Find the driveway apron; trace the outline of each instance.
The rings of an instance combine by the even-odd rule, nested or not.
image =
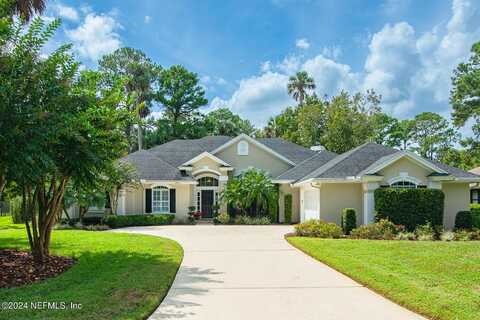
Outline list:
[[[223,226],[199,225],[197,226],[166,226],[142,227],[119,229],[118,232],[129,232],[146,234],[170,238],[180,243],[184,250],[184,259],[174,282],[167,296],[149,319],[177,319],[232,320],[261,319],[290,320],[295,319],[314,320],[369,319],[394,320],[425,319],[388,300],[329,267],[317,261],[294,248],[285,241],[284,235],[292,231],[291,226]]]

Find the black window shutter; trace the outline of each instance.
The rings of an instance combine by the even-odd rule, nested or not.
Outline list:
[[[175,213],[176,211],[176,190],[174,189],[170,189],[170,213]]]
[[[145,189],[145,212],[148,213],[152,213],[152,189],[148,188],[149,189]]]

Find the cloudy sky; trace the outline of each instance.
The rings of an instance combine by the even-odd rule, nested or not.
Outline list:
[[[87,66],[94,68],[99,57],[123,46],[138,48],[164,67],[179,63],[198,74],[206,90],[210,103],[206,110],[227,106],[233,111],[249,119],[257,126],[264,125],[270,116],[278,113],[293,102],[286,93],[286,84],[290,75],[300,70],[307,70],[315,79],[319,96],[334,95],[343,89],[352,92],[363,91],[372,88],[383,96],[382,108],[387,112],[402,119],[423,111],[435,111],[447,116],[451,112],[448,101],[452,71],[458,63],[468,59],[471,45],[480,39],[480,0],[380,0],[376,1],[344,0],[189,1],[129,0],[115,1],[49,0],[46,18],[61,17],[64,24],[48,48],[52,48],[64,41],[73,42],[76,56]]]

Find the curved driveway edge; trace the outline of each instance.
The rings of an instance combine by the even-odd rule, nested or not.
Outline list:
[[[284,235],[292,231],[291,226],[225,226],[200,225],[196,226],[161,226],[118,229],[114,232],[129,232],[146,234],[170,238],[180,243],[184,250],[184,258],[171,289],[161,304],[149,319],[178,319],[227,320],[262,319],[286,320],[299,319],[308,320],[375,319],[404,320],[424,318],[392,302],[359,284],[344,275],[306,255],[292,246],[284,239]]]

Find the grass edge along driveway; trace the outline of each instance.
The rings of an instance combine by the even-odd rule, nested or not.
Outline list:
[[[476,241],[467,242],[413,241],[384,241],[366,240],[324,239],[297,237],[287,237],[288,242],[305,253],[339,271],[397,303],[409,309],[432,319],[478,319],[480,315],[480,243]]]
[[[62,310],[1,310],[2,318],[14,320],[23,319],[145,319],[154,311],[166,295],[175,277],[183,257],[183,251],[179,244],[172,240],[145,235],[69,230],[57,230],[53,232],[51,253],[57,255],[71,256],[78,259],[78,263],[64,273],[54,278],[26,286],[8,289],[0,289],[0,301],[35,302],[61,302],[82,304],[81,310],[66,309]],[[28,242],[23,225],[14,225],[9,222],[10,217],[0,217],[0,248],[28,249]]]

